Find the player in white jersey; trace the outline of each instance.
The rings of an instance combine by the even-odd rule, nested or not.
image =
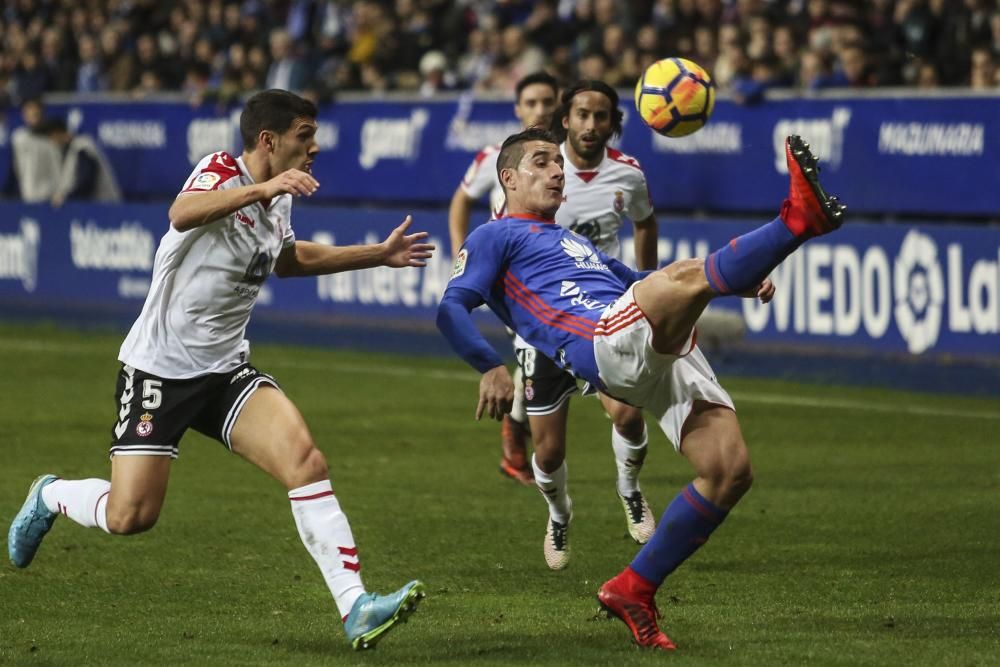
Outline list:
[[[635,159],[607,145],[610,139],[621,134],[623,116],[616,91],[602,81],[582,80],[564,91],[552,126],[566,136],[559,149],[566,165],[562,204],[556,212],[555,223],[590,239],[598,249],[615,258],[621,255],[619,233],[627,218],[633,224],[636,265],[641,271],[657,268],[657,227],[643,171]],[[572,504],[567,490],[566,437],[570,396],[577,390],[576,378],[518,337],[515,352],[523,377],[525,400],[534,446],[532,464],[535,480],[550,508],[543,551],[548,567],[560,570],[569,564],[568,530]],[[617,468],[617,493],[625,512],[628,532],[638,544],[644,544],[655,531],[655,520],[638,484],[638,476],[646,455],[648,438],[641,410],[600,394],[600,400],[612,421],[611,440]],[[566,296],[583,295],[577,285],[563,283],[560,291]]]
[[[498,143],[486,147],[477,154],[452,198],[449,209],[449,230],[453,258],[457,254],[468,234],[471,210],[475,202],[489,193],[492,220],[501,217],[506,213],[505,195],[497,177],[496,163],[500,148]],[[552,76],[544,72],[537,72],[520,79],[515,88],[514,113],[525,129],[532,127],[548,127],[558,101],[558,84]],[[522,394],[519,389],[516,395],[514,409],[504,418],[501,428],[502,454],[500,464],[500,472],[526,485],[533,485],[532,469],[528,461],[526,447],[527,421]]]
[[[317,109],[311,102],[283,90],[268,90],[250,97],[239,121],[245,150],[239,158],[220,151],[202,159],[169,210],[170,226],[157,249],[151,286],[141,313],[121,347],[115,421],[111,451],[111,479],[64,480],[49,474],[36,479],[8,534],[8,553],[16,567],[27,567],[59,513],[86,527],[98,527],[109,534],[125,535],[148,531],[156,522],[164,502],[171,461],[178,456],[178,443],[188,427],[214,438],[285,485],[300,536],[319,567],[334,598],[347,635],[355,649],[368,648],[413,611],[424,594],[421,582],[412,581],[388,596],[366,592],[359,575],[360,561],[350,526],[332,489],[326,458],[315,445],[303,417],[270,376],[250,366],[245,330],[262,283],[272,271],[280,277],[321,275],[376,266],[423,267],[434,246],[424,243],[427,233],[406,234],[409,217],[381,243],[362,246],[337,247],[296,240],[291,223],[292,196],[311,196],[320,186],[310,172],[319,149],[315,138]],[[224,520],[205,511],[210,520]]]

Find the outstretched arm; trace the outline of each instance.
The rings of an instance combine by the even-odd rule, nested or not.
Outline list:
[[[404,234],[412,222],[412,217],[408,216],[382,243],[356,246],[334,246],[298,240],[294,245],[282,250],[275,267],[275,273],[280,277],[323,275],[378,266],[403,267],[423,267],[434,249],[433,245],[421,242],[429,235],[426,231],[408,235]]]
[[[480,419],[484,411],[491,417],[499,420],[510,411],[513,398],[513,382],[499,355],[475,326],[470,314],[471,310],[483,302],[479,294],[471,290],[455,287],[447,289],[438,307],[437,326],[456,352],[468,363],[483,375],[480,383],[479,400],[476,412],[476,420]]]

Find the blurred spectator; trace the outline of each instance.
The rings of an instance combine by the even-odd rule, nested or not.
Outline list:
[[[507,92],[512,92],[516,81],[529,74],[543,69],[546,61],[546,57],[543,51],[537,46],[527,41],[525,31],[521,26],[511,25],[504,29],[502,33],[502,54],[506,62]]]
[[[209,66],[208,87],[227,99],[268,85],[302,90],[315,87],[326,97],[338,90],[450,90],[453,85],[428,82],[417,67],[426,53],[442,53],[455,77],[454,86],[486,92],[509,92],[522,74],[544,68],[567,81],[599,70],[614,85],[629,86],[651,62],[673,55],[691,58],[709,69],[721,89],[735,81],[760,83],[765,69],[772,70],[767,87],[798,84],[806,87],[910,85],[983,86],[989,64],[977,55],[978,73],[973,74],[973,49],[986,48],[994,59],[1000,57],[1000,4],[995,0],[586,0],[246,0],[86,0],[12,0],[0,17],[0,84],[15,103],[52,91],[132,91],[137,95],[204,87],[204,80],[191,81],[194,62]]]
[[[972,50],[971,56],[970,79],[969,84],[971,88],[979,90],[985,90],[998,87],[998,82],[997,77],[997,59],[987,47],[980,47]]]
[[[932,89],[940,87],[940,80],[937,68],[933,62],[923,61],[918,63],[917,69],[916,82],[917,87],[924,89]]]
[[[798,73],[798,86],[802,89],[809,91],[814,91],[837,85],[837,81],[834,77],[828,60],[823,52],[813,49],[808,49],[802,53]]]
[[[455,89],[455,76],[448,70],[446,57],[439,51],[429,51],[420,59],[419,70],[423,80],[418,91],[422,97],[433,97],[435,93]]]
[[[92,93],[105,90],[107,86],[103,75],[101,59],[96,40],[88,34],[84,34],[79,37],[77,45],[79,61],[79,65],[76,74],[76,82],[75,91],[81,93]]]
[[[271,64],[266,77],[265,87],[269,89],[279,89],[291,91],[301,91],[308,82],[308,73],[305,63],[293,53],[293,46],[289,33],[283,29],[276,29],[271,32],[270,41]]]
[[[21,104],[21,116],[23,125],[14,130],[11,137],[13,167],[11,171],[12,181],[6,189],[8,194],[16,196],[26,203],[35,203],[48,202],[55,192],[61,163],[60,151],[45,133],[45,125],[44,108],[38,99],[28,99]]]
[[[839,65],[842,78],[838,83],[852,87],[867,87],[873,84],[873,77],[866,53],[860,45],[854,45],[844,48],[839,54]]]
[[[109,26],[104,28],[100,34],[100,51],[103,69],[108,90],[118,92],[128,90],[131,86],[132,82],[137,76],[135,72],[136,64],[134,56],[130,52],[122,50],[120,34],[117,29]]]
[[[69,132],[63,119],[51,119],[44,122],[45,133],[54,144],[62,152],[61,165],[51,199],[52,206],[61,206],[66,200],[80,200],[104,202],[121,202],[121,193],[107,158],[89,135],[75,135]]]
[[[51,27],[42,32],[41,45],[41,64],[45,75],[45,91],[71,91],[75,89],[76,77],[75,59],[68,54],[64,48],[62,36],[57,28]]]

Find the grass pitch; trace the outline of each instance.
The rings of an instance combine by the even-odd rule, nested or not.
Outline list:
[[[334,488],[351,520],[368,589],[388,591],[415,577],[427,583],[429,596],[409,623],[395,630],[372,653],[351,652],[321,577],[298,539],[283,488],[215,443],[191,432],[182,443],[161,521],[151,533],[118,539],[59,520],[28,570],[0,565],[0,664],[31,665],[526,665],[642,665],[676,661],[689,665],[978,665],[1000,661],[1000,446],[999,401],[744,380],[725,381],[737,403],[756,472],[756,485],[703,549],[670,578],[658,596],[665,629],[681,648],[671,656],[632,646],[624,624],[595,618],[595,590],[635,554],[614,489],[608,423],[595,399],[572,399],[569,464],[576,518],[570,534],[574,560],[565,572],[548,572],[540,552],[546,516],[539,494],[498,476],[498,425],[473,421],[478,377],[457,362],[259,345],[253,362],[275,375],[300,407],[331,464]],[[0,326],[0,516],[6,529],[34,476],[51,471],[70,478],[107,476],[118,336]],[[651,451],[641,480],[657,515],[691,476],[659,431],[651,431]]]

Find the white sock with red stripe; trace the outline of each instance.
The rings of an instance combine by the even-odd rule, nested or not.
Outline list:
[[[623,496],[627,497],[639,490],[638,478],[646,456],[648,443],[648,433],[644,425],[643,436],[641,442],[633,442],[618,432],[612,424],[612,443],[618,472],[617,483],[618,492]]]
[[[288,494],[291,503],[293,516],[303,543],[317,564],[335,600],[342,619],[346,618],[355,602],[365,591],[359,572],[360,564],[357,550],[346,515],[342,511],[328,479],[291,490]]]
[[[568,523],[570,517],[572,504],[568,493],[567,474],[567,468],[565,460],[553,473],[546,473],[538,466],[535,455],[532,455],[532,464],[535,482],[547,502],[551,519],[562,524]]]
[[[83,480],[66,480],[58,479],[43,487],[41,494],[42,500],[49,510],[66,516],[78,524],[89,528],[98,527],[108,533],[106,510],[111,484],[103,479],[92,478]]]

